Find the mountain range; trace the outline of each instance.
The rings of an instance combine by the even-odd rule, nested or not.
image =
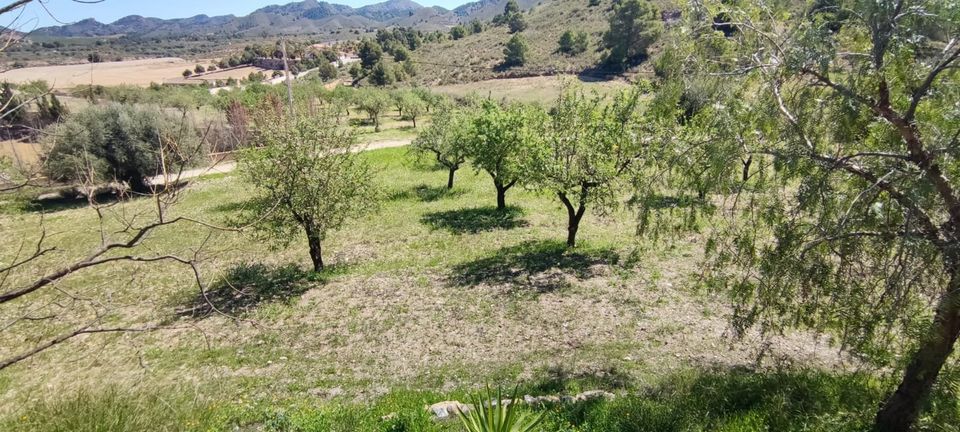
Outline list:
[[[134,15],[122,18],[112,23],[102,23],[92,18],[66,25],[38,29],[33,34],[37,36],[64,37],[97,37],[123,35],[145,37],[156,37],[176,35],[241,35],[330,33],[343,30],[366,29],[395,26],[410,26],[425,30],[439,30],[474,19],[488,19],[501,11],[507,0],[481,0],[463,5],[451,10],[440,7],[426,7],[410,0],[391,0],[358,8],[315,0],[306,0],[287,4],[266,6],[242,17],[230,15],[212,17],[205,15],[198,15],[190,18],[168,19],[151,18]],[[532,6],[536,0],[522,0],[520,6],[526,8]]]

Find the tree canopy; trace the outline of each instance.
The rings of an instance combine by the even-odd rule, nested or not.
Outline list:
[[[952,355],[960,329],[960,195],[957,138],[960,134],[957,61],[960,51],[958,10],[943,3],[918,0],[853,0],[835,2],[835,9],[857,13],[825,14],[821,8],[800,11],[760,2],[708,3],[687,38],[677,42],[682,72],[673,77],[694,74],[708,82],[721,75],[730,88],[710,92],[710,103],[683,106],[681,90],[673,92],[673,102],[660,105],[674,122],[663,125],[664,161],[672,161],[678,184],[691,184],[682,177],[710,178],[700,183],[726,198],[724,206],[733,218],[709,241],[709,285],[729,291],[735,303],[734,325],[741,333],[756,325],[768,333],[798,327],[833,333],[843,347],[865,361],[900,371],[903,378],[876,416],[875,431],[908,431],[917,420],[924,403]],[[730,28],[718,29],[712,17],[722,16]],[[663,88],[689,89],[688,82]]]

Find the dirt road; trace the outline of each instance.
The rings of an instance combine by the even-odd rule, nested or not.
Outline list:
[[[184,180],[209,175],[230,173],[235,170],[237,165],[235,161],[229,160],[221,160],[208,167],[186,170],[181,173],[170,173],[167,177],[167,181],[174,181],[178,176],[180,180]],[[369,151],[388,148],[401,147],[409,145],[412,140],[408,139],[402,139],[398,140],[391,140],[377,141],[357,146],[354,151],[358,152]],[[153,177],[149,180],[152,185],[160,185],[165,183],[163,175]]]

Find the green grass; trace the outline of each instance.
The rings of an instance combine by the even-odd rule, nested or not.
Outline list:
[[[868,429],[874,408],[882,393],[876,381],[862,374],[835,374],[806,370],[771,372],[740,370],[696,371],[678,372],[646,387],[621,389],[615,399],[573,404],[567,403],[522,409],[546,413],[542,431],[613,432],[735,431],[740,432],[783,431],[860,431]],[[211,430],[316,431],[461,431],[457,421],[436,422],[423,407],[440,400],[469,400],[463,389],[445,393],[397,389],[366,403],[349,402],[317,404],[302,400],[259,399],[212,402],[184,389],[169,389],[160,393],[110,388],[96,394],[82,392],[53,403],[34,404],[0,425],[11,431],[204,431]],[[548,373],[521,386],[521,394],[540,394],[544,392],[575,392],[580,388],[606,384]],[[924,428],[931,431],[948,429]]]
[[[830,348],[813,346],[807,335],[791,336],[793,361],[810,371],[738,370],[753,363],[757,341],[744,341],[727,350],[724,300],[687,287],[688,276],[696,271],[698,239],[661,243],[635,237],[636,218],[627,208],[602,218],[589,211],[581,229],[582,247],[565,251],[565,210],[550,196],[516,188],[508,193],[509,212],[491,212],[496,197],[489,177],[467,167],[458,172],[454,190],[445,190],[446,172],[415,161],[403,147],[364,153],[385,193],[380,209],[330,234],[324,246],[329,270],[312,274],[304,241],[294,237],[289,247],[274,248],[247,235],[183,226],[164,229],[149,238],[139,253],[188,254],[205,244],[200,267],[212,302],[237,320],[210,313],[187,269],[176,265],[123,264],[80,273],[29,301],[76,323],[90,317],[87,308],[58,309],[47,302],[69,305],[65,292],[97,300],[109,325],[169,324],[177,329],[152,333],[96,336],[73,340],[0,373],[0,430],[58,431],[199,430],[412,430],[435,431],[458,430],[455,424],[434,423],[423,410],[425,404],[460,398],[487,383],[521,383],[525,392],[540,395],[603,389],[620,394],[615,401],[551,409],[546,430],[570,431],[717,430],[856,430],[868,421],[885,388],[870,377],[831,371],[830,355],[804,356]],[[36,240],[40,210],[56,253],[38,260],[9,282],[16,284],[86,253],[99,242],[96,214],[80,204],[48,208],[16,207],[0,212],[0,262],[9,262],[21,243]],[[181,215],[226,224],[251,194],[237,175],[197,179],[185,189],[171,216]],[[0,334],[0,355],[4,356],[69,327],[60,321],[22,322]],[[107,232],[120,228],[112,216],[149,211],[154,203],[135,199],[108,208]],[[960,409],[942,397],[929,424],[948,424]],[[17,301],[0,308],[0,317],[6,323],[28,303]]]

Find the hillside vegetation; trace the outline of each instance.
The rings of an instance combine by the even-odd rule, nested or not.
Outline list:
[[[503,49],[511,36],[507,25],[493,26],[488,21],[484,31],[456,40],[449,39],[439,43],[427,44],[415,52],[413,57],[419,68],[418,81],[428,85],[439,85],[477,81],[499,77],[510,77],[552,74],[557,72],[580,73],[599,78],[606,77],[606,73],[590,71],[603,60],[602,35],[609,27],[608,21],[612,11],[613,1],[603,0],[596,6],[589,6],[589,0],[545,0],[524,13],[528,28],[518,33],[525,39],[529,47],[527,62],[522,66],[498,71],[504,57]],[[566,30],[582,31],[588,33],[588,47],[586,51],[575,55],[567,55],[559,51],[559,39]],[[663,10],[671,7],[672,1],[655,2]]]

